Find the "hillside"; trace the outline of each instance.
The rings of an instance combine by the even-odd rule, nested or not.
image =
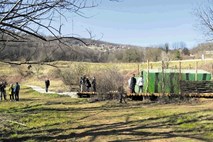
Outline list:
[[[196,47],[190,50],[191,54],[196,55],[194,56],[198,58],[202,56],[202,54],[205,55],[206,58],[212,58],[213,56],[213,43],[204,43],[200,44]]]
[[[75,61],[98,62],[144,62],[148,60],[152,61],[169,60],[194,59],[200,59],[202,54],[206,54],[206,57],[210,58],[212,54],[209,54],[205,51],[209,51],[213,49],[212,44],[208,43],[209,44],[201,44],[194,48],[190,50],[186,49],[187,53],[182,52],[185,49],[174,49],[168,46],[169,49],[167,53],[166,48],[161,45],[154,47],[144,47],[136,46],[132,45],[118,44],[97,40],[82,38],[78,39],[74,37],[68,38],[63,38],[58,41],[53,39],[53,37],[49,37],[49,40],[53,40],[51,42],[47,42],[32,38],[30,42],[10,42],[6,43],[0,42],[0,60],[13,61],[55,61],[59,60],[70,61]],[[191,52],[192,56],[189,56]]]

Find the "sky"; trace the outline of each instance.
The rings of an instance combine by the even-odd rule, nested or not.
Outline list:
[[[202,34],[198,27],[199,23],[193,11],[201,5],[205,0],[184,0],[122,0],[119,2],[113,2],[109,0],[103,0],[97,7],[92,8],[83,10],[83,11],[88,18],[85,18],[72,13],[69,13],[67,21],[62,28],[62,33],[65,35],[73,35],[75,36],[89,38],[90,36],[87,30],[91,32],[95,39],[115,43],[136,45],[145,47],[150,46],[155,46],[162,45],[169,42],[169,45],[180,42],[185,42],[187,47],[190,48],[195,47],[199,43],[205,42],[205,39]]]

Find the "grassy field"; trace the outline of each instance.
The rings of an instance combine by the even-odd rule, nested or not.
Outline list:
[[[68,91],[69,87],[65,86],[61,80],[62,79],[54,77],[59,73],[56,72],[57,68],[47,65],[35,65],[33,64],[31,69],[29,70],[33,72],[33,76],[28,77],[24,77],[24,78],[20,76],[20,72],[23,73],[29,71],[27,68],[28,65],[24,64],[19,66],[11,65],[0,62],[0,77],[2,76],[6,76],[6,80],[10,83],[12,82],[18,81],[25,85],[36,85],[42,87],[44,87],[44,81],[46,77],[50,78],[51,82],[51,86],[50,90],[52,91],[56,91],[57,92],[63,90]],[[70,71],[72,67],[76,65],[83,65],[87,68],[89,77],[93,77],[91,76],[96,72],[100,70],[104,70],[108,68],[116,68],[122,74],[123,74],[125,80],[127,81],[130,76],[132,76],[132,73],[139,74],[141,70],[147,69],[147,64],[146,62],[140,63],[97,63],[79,62],[62,61],[58,61],[54,62],[48,63],[59,68],[60,69],[70,69]],[[190,69],[188,68],[195,69],[196,67],[196,61],[197,63],[198,69],[202,69],[213,73],[213,59],[210,59],[206,60],[192,60],[176,61],[172,61],[168,62],[168,68],[172,68],[179,67],[179,62],[181,62],[181,67],[184,69]],[[162,66],[161,62],[150,62],[149,64],[150,68],[157,69],[162,69],[161,65]]]
[[[22,86],[19,102],[4,101],[0,102],[0,141],[28,141],[32,142],[39,141],[47,141],[92,142],[108,142],[139,141],[174,142],[187,141],[191,142],[204,141],[209,142],[213,141],[213,100],[202,100],[191,103],[179,104],[162,104],[151,102],[130,101],[130,99],[127,104],[120,104],[116,101],[105,101],[93,103],[89,103],[87,99],[72,99],[68,97],[62,96],[42,94],[35,92],[29,88]]]

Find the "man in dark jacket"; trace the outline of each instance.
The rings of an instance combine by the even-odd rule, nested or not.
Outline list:
[[[130,86],[130,91],[131,93],[135,93],[135,89],[136,81],[135,75],[134,73],[130,80],[130,84],[129,88]]]
[[[91,85],[90,81],[88,77],[86,77],[86,83],[85,83],[87,90],[85,91],[89,92],[90,90]]]
[[[47,93],[48,91],[48,89],[50,85],[50,83],[49,79],[46,79],[45,82],[45,89]]]
[[[1,96],[1,100],[3,100],[3,96],[5,101],[6,99],[6,90],[5,90],[7,83],[6,82],[2,82],[0,85],[0,89],[1,93],[0,91],[1,95],[0,93]]]
[[[93,77],[92,84],[93,91],[96,92],[96,79],[97,78]]]
[[[14,88],[15,100],[18,101],[19,101],[19,96],[20,86],[17,81],[16,84]]]

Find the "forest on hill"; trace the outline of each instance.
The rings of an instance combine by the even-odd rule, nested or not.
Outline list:
[[[153,47],[142,47],[130,45],[118,44],[111,43],[102,41],[83,38],[79,39],[67,38],[61,39],[59,43],[59,40],[47,42],[32,38],[31,36],[32,40],[24,42],[0,42],[0,60],[5,61],[55,61],[59,60],[68,61],[73,61],[96,62],[143,62],[148,60],[152,61],[169,60],[176,60],[189,59],[200,58],[201,54],[205,54],[207,50],[211,52],[213,44],[210,43],[200,44],[196,47],[189,50],[184,43],[178,43],[174,46],[173,44],[172,46],[166,43],[165,44]],[[53,37],[47,37],[50,39]]]

